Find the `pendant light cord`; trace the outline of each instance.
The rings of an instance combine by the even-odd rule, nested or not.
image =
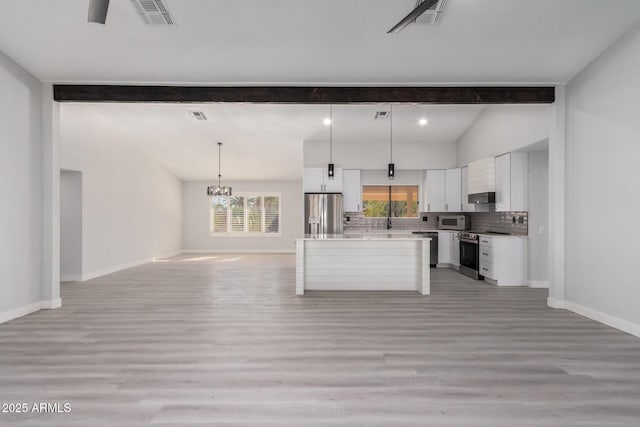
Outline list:
[[[221,149],[222,143],[220,142],[218,142],[219,154],[219,171],[218,175],[219,183],[218,187],[221,187]]]
[[[393,163],[393,106],[391,103],[390,108],[390,163]]]
[[[330,162],[328,163],[333,163],[332,158],[332,131],[333,127],[332,108],[332,104],[330,104]]]

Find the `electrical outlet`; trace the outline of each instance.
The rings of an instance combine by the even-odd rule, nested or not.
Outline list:
[[[422,216],[422,220],[423,222],[427,222],[428,220],[428,216]]]
[[[512,223],[516,224],[514,223],[516,223],[516,218],[514,215],[512,218]]]
[[[544,234],[544,226],[539,226],[538,229],[538,234]]]
[[[350,220],[350,216],[346,216],[346,221],[349,222]]]
[[[523,224],[524,222],[524,216],[519,216],[518,219],[518,223]]]

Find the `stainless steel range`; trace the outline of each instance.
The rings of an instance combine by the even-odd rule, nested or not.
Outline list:
[[[479,274],[479,235],[472,232],[459,232],[458,236],[460,244],[460,272],[474,279],[480,280],[484,278],[483,276]]]

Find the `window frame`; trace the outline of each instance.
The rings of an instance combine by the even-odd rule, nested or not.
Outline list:
[[[387,215],[381,217],[365,216],[365,201],[364,197],[365,193],[364,189],[366,186],[381,187],[388,187],[389,191],[389,198],[387,201],[390,207],[391,199],[391,192],[392,187],[415,187],[417,188],[416,192],[417,198],[416,216],[394,217],[390,217],[391,218],[401,220],[412,220],[420,218],[420,190],[421,188],[419,184],[362,184],[361,189],[362,201],[361,199],[363,217],[371,219],[385,219],[389,218],[388,208],[387,211]]]
[[[256,192],[246,191],[235,193],[231,196],[222,196],[227,198],[234,197],[243,197],[243,201],[244,231],[231,231],[231,204],[227,202],[227,223],[225,232],[213,232],[214,211],[213,206],[213,198],[221,196],[209,196],[208,199],[209,220],[208,225],[209,233],[209,237],[282,237],[282,196],[280,192]],[[248,232],[248,217],[247,200],[251,197],[262,197],[261,221],[263,230],[267,229],[266,218],[266,211],[264,207],[264,197],[278,197],[278,232]]]

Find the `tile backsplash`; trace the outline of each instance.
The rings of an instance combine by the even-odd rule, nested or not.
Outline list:
[[[436,213],[432,212],[424,213],[420,213],[419,218],[392,218],[392,229],[397,230],[410,230],[414,231],[438,229],[438,217],[441,215],[458,215],[463,214],[469,216],[471,224],[471,230],[478,231],[493,231],[507,233],[517,235],[528,235],[528,212],[498,212],[490,211],[488,212],[474,212],[458,213],[448,212]],[[382,230],[387,229],[387,218],[365,218],[361,212],[348,212],[344,214],[344,231],[371,230]],[[425,216],[427,221],[422,221]]]

